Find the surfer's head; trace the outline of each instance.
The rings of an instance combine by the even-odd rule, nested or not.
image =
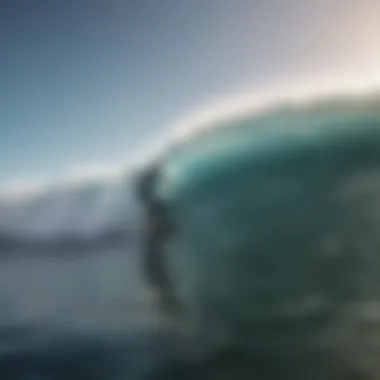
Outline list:
[[[147,167],[142,170],[137,180],[136,195],[137,193],[138,198],[143,205],[146,206],[152,202],[155,198],[154,192],[160,173],[160,167],[159,163],[154,163]]]
[[[188,145],[181,156],[180,149],[167,172],[173,174],[166,178],[171,216],[176,224],[176,232],[167,248],[167,261],[176,285],[176,292],[184,307],[188,323],[202,346],[215,350],[234,348],[245,352],[284,357],[295,362],[321,353],[343,367],[350,364],[363,373],[371,373],[378,364],[369,334],[380,332],[380,315],[375,318],[375,324],[370,326],[368,306],[380,301],[380,279],[378,270],[380,241],[380,114],[377,109],[356,104],[348,105],[333,101],[304,110],[255,116],[239,121],[237,127],[213,132],[204,140],[200,139],[192,146]],[[372,333],[364,329],[375,329]]]

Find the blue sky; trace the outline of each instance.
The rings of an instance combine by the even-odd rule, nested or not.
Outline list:
[[[353,72],[375,72],[380,70],[380,28],[378,21],[380,2],[372,0],[168,0],[85,0],[45,1],[16,0],[2,2],[0,13],[0,186],[14,180],[49,179],[78,167],[97,164],[114,165],[126,163],[162,134],[177,119],[211,99],[242,91],[254,91],[298,78],[317,77],[328,73],[345,74]]]

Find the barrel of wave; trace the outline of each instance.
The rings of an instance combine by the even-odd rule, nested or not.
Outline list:
[[[174,232],[166,242],[165,251],[166,268],[184,312],[184,325],[202,349],[213,352],[235,348],[249,353],[259,352],[292,357],[296,362],[304,353],[319,352],[362,373],[379,373],[376,335],[380,335],[380,315],[376,315],[376,305],[369,314],[367,306],[380,303],[380,222],[380,102],[378,97],[321,99],[299,107],[292,105],[270,109],[258,114],[235,119],[180,144],[164,158],[156,193],[165,205]]]

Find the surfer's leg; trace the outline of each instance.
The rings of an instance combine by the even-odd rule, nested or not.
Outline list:
[[[160,236],[148,236],[144,255],[143,272],[147,283],[150,289],[152,295],[153,303],[157,309],[165,313],[173,314],[177,315],[180,311],[179,303],[175,296],[174,287],[165,267],[165,259],[161,245],[161,241]]]

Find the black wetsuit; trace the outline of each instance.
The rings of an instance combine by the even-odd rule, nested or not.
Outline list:
[[[143,271],[145,278],[149,285],[159,290],[162,303],[161,307],[168,311],[173,311],[177,307],[174,299],[172,285],[166,270],[163,254],[165,240],[168,236],[170,232],[164,204],[155,196],[154,189],[160,174],[158,165],[147,169],[140,178],[137,191],[146,213],[146,223],[147,229],[145,233],[143,253]]]

